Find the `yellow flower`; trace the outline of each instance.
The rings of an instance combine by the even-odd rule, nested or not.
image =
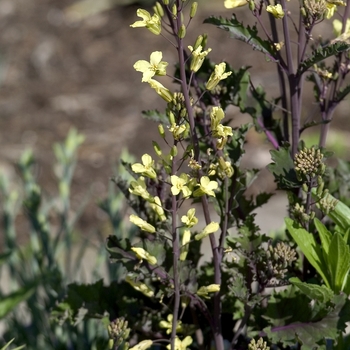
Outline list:
[[[157,196],[154,197],[154,202],[150,204],[152,209],[155,211],[158,216],[161,222],[162,221],[166,221],[166,218],[162,204],[159,197]]]
[[[193,340],[191,336],[187,336],[181,341],[177,336],[175,339],[175,350],[186,350],[188,346],[192,344]],[[168,346],[167,344],[167,349],[171,350],[171,344],[169,344]]]
[[[284,43],[285,42],[281,41],[278,43],[274,43],[274,45],[277,51],[279,51],[284,47]]]
[[[232,8],[240,7],[248,4],[248,1],[246,0],[225,0],[224,4],[225,8],[229,9]]]
[[[211,128],[213,132],[216,130],[221,121],[221,120],[225,118],[225,115],[223,109],[219,107],[215,106],[216,107],[213,107],[210,114],[211,122]]]
[[[210,234],[214,233],[219,230],[220,227],[218,223],[216,222],[212,222],[206,226],[201,233],[196,234],[194,238],[196,239],[194,240],[200,240],[204,238]]]
[[[191,46],[188,46],[188,47],[192,54],[192,57],[190,66],[190,70],[194,72],[197,72],[200,68],[205,58],[209,53],[213,49],[209,48],[207,50],[203,51],[201,50],[203,49],[201,45],[200,45],[194,50],[195,49]]]
[[[215,194],[213,190],[218,188],[218,183],[215,181],[210,181],[209,177],[205,176],[202,176],[200,180],[200,184],[198,184],[199,188],[195,190],[196,191],[192,194],[196,197],[199,197],[205,194],[215,197]]]
[[[145,350],[149,348],[153,343],[153,341],[151,340],[144,340],[142,341],[134,346],[134,347],[128,349],[131,350]]]
[[[186,130],[186,124],[178,125],[175,123],[173,123],[169,129],[170,132],[172,133],[175,140],[179,140],[181,136]]]
[[[224,126],[220,124],[217,128],[213,134],[214,137],[218,138],[218,143],[217,141],[216,147],[220,150],[222,150],[224,147],[226,145],[228,136],[232,136],[233,135],[232,128],[229,126]]]
[[[333,22],[333,30],[336,37],[340,36],[342,31],[342,22],[340,20],[336,19]],[[347,19],[344,33],[349,33],[350,35],[350,19]]]
[[[131,25],[130,26],[134,28],[139,27],[145,27],[150,30],[153,34],[159,35],[161,32],[161,18],[156,14],[155,13],[152,17],[148,11],[142,9],[138,9],[137,12],[137,16],[142,18],[144,20],[140,21],[137,21]]]
[[[199,218],[195,217],[195,208],[192,208],[188,210],[187,215],[182,216],[181,218],[181,222],[183,222],[188,228],[192,227],[198,223],[198,219]]]
[[[171,314],[170,313],[167,317],[167,321],[162,320],[161,322],[160,320],[159,327],[161,328],[165,328],[166,330],[167,328],[166,333],[169,334],[172,332],[172,327],[173,315]],[[183,330],[182,325],[182,321],[180,320],[178,320],[176,328],[176,331],[177,333],[182,331]]]
[[[282,19],[283,18],[285,14],[282,8],[281,4],[278,4],[274,6],[272,5],[267,6],[266,10],[271,13],[274,17],[278,19]]]
[[[330,19],[334,14],[337,7],[336,5],[328,2],[326,4],[326,8],[325,17],[326,19]]]
[[[133,223],[137,226],[142,230],[150,233],[154,233],[156,231],[154,226],[153,226],[146,221],[137,216],[132,214],[129,218],[131,220],[129,221]]]
[[[220,285],[218,284],[210,284],[212,285],[200,287],[198,291],[197,290],[197,295],[198,295],[205,298],[209,298],[208,293],[215,293],[220,291]]]
[[[184,230],[182,238],[182,244],[180,256],[179,258],[181,262],[182,261],[186,260],[186,259],[188,252],[189,248],[189,244],[188,243],[190,242],[191,234],[190,230]]]
[[[168,64],[167,62],[161,61],[162,57],[162,52],[158,51],[154,51],[150,56],[150,62],[149,62],[145,60],[140,60],[136,62],[133,66],[135,70],[143,73],[142,83],[143,82],[147,82],[155,75],[163,76],[166,75],[166,68]]]
[[[151,265],[156,265],[157,263],[157,258],[151,255],[146,251],[143,248],[139,247],[132,247],[131,249],[136,255],[140,260],[144,260],[148,261]]]
[[[125,279],[125,281],[131,285],[135,290],[139,291],[148,297],[152,297],[154,296],[154,292],[145,284],[139,281],[134,281],[134,280],[131,275],[127,275]]]
[[[155,179],[157,176],[155,170],[154,171],[153,166],[154,162],[151,156],[147,154],[144,154],[141,159],[143,164],[137,163],[136,163],[131,166],[132,170],[136,173],[140,173],[145,176],[150,177],[148,178]]]
[[[218,174],[221,179],[223,179],[227,177],[229,178],[233,176],[234,172],[234,170],[232,166],[230,161],[225,161],[223,157],[220,157],[219,159]]]
[[[223,109],[219,107],[213,107],[211,113],[210,112],[211,123],[212,135],[217,138],[219,139],[217,146],[218,149],[223,149],[227,141],[227,137],[233,135],[232,128],[228,126],[224,126],[220,123],[221,121],[225,116]]]
[[[137,181],[131,181],[130,185],[129,192],[137,196],[139,196],[148,201],[153,202],[154,200],[147,190],[144,177],[141,176]]]
[[[232,128],[233,127],[228,126],[224,126],[221,124],[220,124],[213,133],[213,136],[216,137],[222,137],[226,138],[233,135]]]
[[[232,71],[227,72],[225,73],[226,68],[226,64],[227,63],[223,62],[215,66],[214,71],[211,75],[207,83],[206,84],[206,88],[207,90],[211,90],[214,89],[221,80],[225,79],[232,74]]]
[[[147,81],[150,85],[165,101],[169,103],[170,102],[173,100],[173,95],[170,91],[170,90],[166,88],[159,82],[153,79],[150,79]]]
[[[189,180],[188,175],[184,173],[182,173],[179,178],[177,175],[172,175],[171,178],[171,185],[172,183],[171,191],[174,196],[178,195],[181,191],[182,192],[184,197],[188,197],[191,195],[191,191],[188,186],[186,186]]]

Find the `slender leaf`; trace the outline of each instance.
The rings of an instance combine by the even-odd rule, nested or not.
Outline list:
[[[327,229],[321,222],[321,221],[316,218],[314,220],[315,225],[320,237],[323,251],[327,256],[329,253],[329,247],[332,239],[332,235]]]
[[[32,285],[30,286],[24,287],[8,295],[1,298],[0,303],[0,319],[5,317],[8,313],[14,309],[17,305],[23,301],[27,300],[34,292],[36,288]]]
[[[335,42],[337,43],[327,45],[327,46],[319,48],[312,53],[311,57],[310,57],[302,62],[299,67],[299,74],[302,74],[315,64],[327,58],[335,55],[342,52],[346,51],[350,49],[350,45],[344,42]]]
[[[336,232],[333,236],[329,249],[328,259],[329,267],[330,272],[332,280],[332,284],[335,293],[339,293],[343,288],[345,284],[347,275],[349,271],[350,267],[350,254],[349,247],[346,243],[342,237],[340,233]]]
[[[347,85],[346,87],[338,91],[335,98],[335,101],[338,102],[342,101],[350,92],[350,85]]]
[[[212,16],[206,19],[205,19],[204,23],[209,23],[217,26],[218,28],[223,29],[229,32],[233,38],[244,42],[252,46],[254,50],[262,52],[270,56],[274,56],[274,50],[272,46],[268,41],[261,39],[258,35],[258,31],[256,26],[250,27],[249,25],[245,26],[243,23],[239,22],[233,13],[231,20],[220,17],[216,17]]]
[[[12,343],[14,340],[14,338],[8,342],[5,346],[0,349],[0,350],[4,350],[8,349],[8,348]],[[24,348],[26,346],[24,345],[17,347],[11,350],[19,350]]]
[[[12,251],[8,251],[6,252],[5,252],[1,254],[0,255],[0,266],[8,261],[8,260],[12,254]]]
[[[300,249],[313,267],[315,268],[322,278],[327,286],[331,288],[330,279],[327,272],[328,270],[327,265],[324,260],[322,252],[320,248],[313,235],[308,232],[294,221],[289,218],[285,218],[285,222],[288,230]]]

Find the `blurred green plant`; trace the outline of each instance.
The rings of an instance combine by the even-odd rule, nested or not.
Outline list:
[[[35,160],[32,151],[26,150],[22,155],[18,165],[23,182],[21,185],[16,186],[3,176],[0,177],[1,212],[4,234],[3,248],[4,252],[0,257],[2,279],[8,281],[0,288],[0,317],[3,328],[3,339],[17,339],[10,342],[13,346],[18,341],[26,344],[26,349],[41,350],[56,349],[105,349],[108,342],[107,321],[101,316],[99,321],[85,318],[84,322],[76,321],[74,325],[68,324],[61,325],[51,318],[49,311],[55,307],[57,300],[64,297],[68,283],[82,278],[81,269],[86,254],[94,254],[96,261],[88,278],[116,280],[120,272],[117,266],[108,264],[108,259],[101,234],[99,238],[100,245],[94,245],[87,239],[81,241],[75,228],[79,218],[84,209],[84,202],[78,210],[72,208],[70,198],[70,189],[76,163],[77,150],[84,140],[84,136],[72,129],[63,143],[54,144],[55,161],[54,170],[57,179],[58,191],[57,197],[44,195],[44,190],[36,181],[34,174]],[[123,228],[122,219],[122,198],[111,189],[107,198],[100,205],[110,214],[113,233]],[[17,230],[17,221],[20,217],[25,229]],[[28,242],[23,245],[18,244],[19,235]],[[129,157],[124,151],[124,157]],[[81,321],[85,317],[80,316]]]
[[[4,350],[8,349],[8,348],[14,340],[15,339],[13,339],[9,341],[5,346],[0,349],[2,350]],[[24,348],[26,346],[24,345],[17,347],[12,350],[19,350]]]

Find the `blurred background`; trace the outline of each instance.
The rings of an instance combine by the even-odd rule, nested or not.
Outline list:
[[[52,168],[53,160],[52,144],[63,140],[72,126],[87,137],[80,149],[78,162],[73,182],[72,205],[78,206],[89,191],[89,204],[80,221],[84,234],[88,234],[93,221],[95,229],[106,220],[105,214],[94,204],[105,195],[121,151],[126,148],[138,157],[146,151],[152,152],[151,141],[158,139],[156,124],[142,118],[141,110],[165,108],[165,104],[147,85],[141,82],[141,74],[133,70],[133,64],[140,59],[148,59],[151,52],[157,50],[163,51],[163,60],[174,62],[175,51],[167,41],[142,28],[133,29],[128,26],[137,20],[136,11],[140,6],[152,12],[151,1],[135,2],[131,0],[87,0],[78,2],[73,0],[0,0],[0,171],[14,181],[18,181],[18,172],[14,166],[25,149],[32,148],[36,158],[36,176],[48,195],[57,192],[57,185]],[[229,39],[227,33],[202,22],[208,15],[220,15],[230,17],[232,11],[224,8],[223,1],[199,0],[199,10],[189,29],[188,45],[192,45],[199,34],[208,33],[208,46],[213,49],[209,57],[218,62],[226,59],[236,70],[243,65],[255,65],[251,71],[255,85],[261,84],[272,94],[276,91],[275,66],[245,44]],[[262,168],[270,162],[269,147],[262,136],[252,131],[248,138],[246,164],[250,167]],[[339,108],[337,114],[338,125],[343,127],[349,105],[347,100]],[[250,121],[249,117],[241,115],[233,108],[228,111],[235,124]],[[275,186],[264,178],[256,186],[257,191],[272,190]],[[247,23],[250,12],[244,7],[235,10],[239,19]],[[344,140],[341,148],[345,147],[348,139],[337,136],[337,142]],[[330,23],[321,25],[324,30],[330,31]],[[250,155],[249,148],[255,148],[254,154]],[[311,93],[306,97],[312,99]]]

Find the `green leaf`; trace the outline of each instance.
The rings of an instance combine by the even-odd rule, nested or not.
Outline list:
[[[144,118],[151,120],[155,122],[160,123],[163,125],[165,125],[169,126],[170,124],[169,119],[165,113],[162,113],[157,110],[148,110],[146,111],[142,111],[142,114]]]
[[[290,145],[285,145],[278,150],[270,150],[272,160],[274,163],[269,164],[267,167],[274,176],[276,182],[279,189],[285,189],[300,188],[301,184],[297,177],[296,173],[294,169],[294,163],[291,157],[290,152]]]
[[[23,287],[12,293],[5,296],[1,297],[0,304],[0,319],[4,318],[8,313],[14,309],[17,305],[23,301],[27,300],[35,291],[35,289],[36,289],[34,285],[30,285],[30,286]]]
[[[100,280],[92,284],[83,284],[73,283],[68,285],[67,295],[64,300],[57,305],[55,307],[51,313],[51,318],[58,320],[61,324],[67,320],[75,325],[79,324],[83,319],[92,318],[102,319],[108,311],[111,316],[117,300],[120,305],[121,301],[120,299],[121,289],[122,288],[119,283],[114,282],[109,286],[103,286],[103,279]]]
[[[350,49],[350,45],[344,42],[338,42],[336,43],[327,45],[327,46],[319,48],[312,53],[311,57],[310,57],[302,62],[301,63],[299,67],[298,73],[301,74],[308,70],[311,67],[315,64],[331,56],[337,55],[339,53],[346,51]]]
[[[330,243],[332,239],[332,235],[327,229],[321,222],[321,221],[316,218],[314,219],[314,223],[321,239],[322,248],[325,254],[328,255],[329,253],[329,249]]]
[[[335,224],[339,226],[340,229],[345,233],[350,226],[350,208],[345,204],[342,201],[338,200],[330,194],[329,193],[324,197],[327,201],[332,202],[336,201],[337,204],[335,205],[334,210],[331,210],[328,215]],[[321,197],[317,196],[316,188],[315,188],[313,189],[312,190],[312,196],[317,200],[321,199],[319,198]]]
[[[336,232],[334,233],[329,249],[328,259],[329,269],[332,280],[332,287],[334,288],[334,292],[338,293],[343,290],[350,267],[350,254],[349,247],[343,239],[340,233]]]
[[[304,282],[300,281],[300,279],[294,277],[289,279],[290,282],[297,287],[306,295],[311,299],[316,300],[324,304],[325,303],[329,302],[333,297],[334,296],[334,292],[329,288],[323,285],[321,286]]]
[[[14,338],[8,342],[5,346],[0,349],[1,350],[6,350],[11,344],[14,340]],[[11,350],[19,350],[24,348],[26,346],[24,345],[17,347]]]
[[[337,339],[338,334],[345,329],[345,324],[344,320],[348,311],[347,303],[347,297],[344,295],[335,295],[330,306],[326,308],[327,314],[320,319],[312,317],[312,313],[308,311],[312,306],[312,304],[302,304],[305,297],[301,298],[296,295],[289,295],[285,293],[277,297],[269,302],[267,314],[270,314],[269,308],[272,307],[279,316],[280,321],[278,325],[265,328],[264,331],[273,343],[277,343],[281,342],[284,346],[291,346],[297,343],[301,345],[301,350],[312,350],[324,348],[325,339]],[[304,318],[302,313],[307,314]]]
[[[8,261],[8,260],[12,254],[12,251],[8,251],[6,252],[5,252],[1,254],[0,255],[0,266]]]
[[[229,20],[222,17],[216,17],[212,16],[204,20],[204,23],[209,23],[217,26],[218,28],[223,29],[229,32],[233,38],[244,42],[252,46],[254,50],[256,50],[268,54],[269,57],[274,56],[274,49],[268,41],[261,39],[258,35],[258,31],[256,26],[250,27],[249,25],[245,26],[237,20],[236,16],[233,14],[231,19]]]
[[[302,345],[300,349],[305,350],[310,350],[321,349],[317,345],[325,344],[325,339],[336,339],[338,334],[337,323],[337,315],[334,317],[330,316],[325,318],[318,322],[304,323],[293,323],[285,326],[264,328],[264,331],[273,343],[282,343],[286,346],[298,343]]]
[[[300,249],[313,267],[314,267],[329,288],[331,287],[330,278],[328,275],[328,269],[327,265],[324,260],[322,252],[320,248],[313,235],[308,232],[293,220],[289,218],[285,218],[285,222],[288,230]]]
[[[335,102],[339,102],[343,100],[350,92],[350,85],[347,85],[345,88],[341,89],[338,91],[337,92],[335,98]]]

